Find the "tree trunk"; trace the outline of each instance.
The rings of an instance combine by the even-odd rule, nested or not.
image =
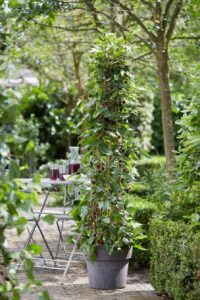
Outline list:
[[[80,62],[82,54],[83,53],[75,50],[73,50],[72,53],[74,66],[76,81],[77,83],[78,97],[80,97],[83,91],[82,85],[81,83],[80,66]]]
[[[162,118],[163,136],[164,142],[164,148],[166,159],[166,163],[167,173],[169,174],[169,178],[172,179],[174,178],[174,173],[176,161],[175,160],[175,151],[173,131],[172,111],[171,98],[171,93],[169,83],[169,75],[168,58],[168,54],[167,47],[165,47],[164,36],[162,36],[158,39],[157,46],[157,51],[156,55],[157,63],[157,69],[159,81],[160,93],[161,104]]]

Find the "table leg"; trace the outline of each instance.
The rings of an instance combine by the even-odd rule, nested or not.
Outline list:
[[[59,238],[56,251],[56,259],[57,259],[59,251],[61,239],[62,237],[62,232],[64,224],[64,220],[62,220],[61,231],[60,228],[58,225],[57,223],[57,225],[59,232]],[[63,205],[64,209],[63,210],[63,214],[67,213],[66,212],[67,198],[68,193],[67,192],[67,185],[64,185],[64,198]]]

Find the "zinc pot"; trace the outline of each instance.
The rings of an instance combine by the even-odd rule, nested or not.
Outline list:
[[[132,248],[127,248],[119,251],[115,251],[109,256],[104,247],[105,246],[97,246],[96,258],[94,262],[89,259],[89,257],[86,257],[86,260],[89,278],[89,285],[91,288],[104,290],[113,289],[119,289],[125,287],[127,278],[129,261],[132,255]]]

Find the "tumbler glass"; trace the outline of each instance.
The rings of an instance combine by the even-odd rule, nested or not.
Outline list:
[[[57,164],[51,164],[50,169],[50,178],[51,180],[55,180],[59,179],[59,169]]]

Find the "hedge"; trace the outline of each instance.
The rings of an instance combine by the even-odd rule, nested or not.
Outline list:
[[[135,162],[136,166],[137,169],[140,177],[143,177],[147,175],[147,174],[150,175],[156,170],[161,168],[164,169],[166,164],[166,160],[164,156],[152,156],[149,158],[144,158],[139,160]]]
[[[133,220],[141,224],[147,237],[147,238],[141,241],[141,246],[147,250],[142,251],[139,249],[134,248],[133,250],[133,254],[132,258],[130,262],[131,267],[135,269],[139,269],[149,267],[150,258],[149,247],[149,232],[148,234],[149,226],[150,222],[153,216],[157,211],[157,208],[155,204],[150,202],[144,198],[138,197],[140,196],[130,195],[128,201],[129,199],[129,202],[132,207]]]
[[[150,253],[151,257],[150,268],[150,280],[157,291],[161,294],[166,294],[171,298],[175,300],[196,300],[200,299],[200,233],[194,233],[191,227],[185,223],[179,222],[156,220],[152,220],[150,227]]]

